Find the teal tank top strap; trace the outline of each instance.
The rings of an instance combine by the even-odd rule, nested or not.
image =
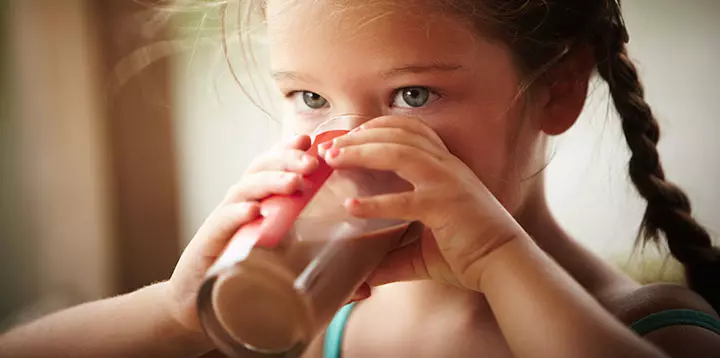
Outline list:
[[[342,352],[342,345],[346,324],[351,312],[355,305],[355,303],[351,303],[344,306],[338,311],[326,330],[323,348],[323,358],[341,358]]]
[[[634,322],[631,326],[631,329],[641,336],[666,327],[683,325],[700,327],[711,331],[720,335],[720,319],[700,311],[688,309],[672,309],[651,314]],[[341,358],[342,352],[342,346],[346,324],[349,317],[356,303],[352,303],[345,306],[339,310],[327,328],[323,348],[323,358]]]
[[[714,332],[720,335],[720,320],[704,312],[688,309],[672,309],[651,314],[638,320],[631,325],[631,329],[641,336],[666,327],[680,325],[701,327]]]

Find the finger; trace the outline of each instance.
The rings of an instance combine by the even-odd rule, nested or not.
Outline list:
[[[400,248],[410,244],[420,239],[425,231],[426,230],[425,226],[422,222],[418,221],[412,221],[405,232],[402,236],[399,243],[395,248]]]
[[[197,245],[202,245],[203,257],[216,257],[224,248],[228,241],[241,226],[259,217],[259,203],[248,202],[226,205],[218,209],[211,214],[202,226],[191,243]],[[199,243],[195,241],[199,239]]]
[[[328,164],[337,169],[354,168],[362,168],[395,172],[402,178],[414,185],[437,181],[442,174],[441,165],[441,160],[424,151],[404,144],[384,143],[369,143],[342,148],[331,148],[325,153],[324,157]]]
[[[393,251],[389,253],[371,275],[367,282],[372,286],[377,286],[395,282],[430,279],[430,275],[423,257],[421,241],[418,240],[413,243]]]
[[[416,191],[409,191],[400,193],[394,193],[347,199],[344,203],[345,209],[354,217],[367,219],[372,218],[392,219],[401,220],[423,222],[429,224],[443,222],[443,216],[447,214],[440,210],[433,209],[439,207],[433,197],[427,194],[420,194]],[[417,223],[415,227],[411,226],[406,232],[400,245],[405,244],[412,240],[422,236],[425,231],[425,225]]]
[[[389,143],[402,144],[413,147],[427,152],[434,156],[439,158],[447,153],[446,149],[433,141],[421,135],[398,128],[376,128],[374,129],[362,129],[336,138],[331,142],[325,143],[320,146],[320,155],[324,154],[325,151],[331,147],[340,148],[369,143]]]
[[[309,149],[311,145],[311,139],[309,135],[303,134],[299,134],[287,139],[281,141],[274,145],[272,150],[296,149],[298,150],[305,151]]]
[[[316,157],[308,154],[302,150],[298,149],[284,149],[271,151],[259,157],[247,168],[246,173],[253,173],[265,171],[286,171],[295,172],[303,174],[310,174],[317,168],[319,163]]]
[[[264,171],[246,175],[241,181],[231,187],[221,205],[225,205],[231,203],[260,200],[274,194],[283,195],[289,195],[303,191],[307,184],[302,175],[295,173],[279,171]]]
[[[416,208],[419,206],[418,200],[418,196],[413,190],[408,192],[385,194],[372,196],[347,199],[344,204],[346,210],[353,216],[359,218],[381,218],[412,221],[421,220]]]
[[[362,125],[360,130],[387,127],[391,127],[405,130],[412,133],[422,136],[429,139],[443,149],[447,150],[446,146],[438,134],[424,123],[423,121],[415,118],[404,116],[383,116],[374,119]]]

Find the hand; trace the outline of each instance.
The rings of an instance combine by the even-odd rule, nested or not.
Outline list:
[[[519,225],[482,183],[471,169],[449,152],[435,132],[418,120],[402,117],[380,117],[365,124],[357,130],[336,139],[331,146],[322,146],[319,151],[333,168],[361,167],[371,169],[393,171],[413,185],[414,189],[408,192],[350,199],[345,203],[346,209],[355,216],[365,218],[390,218],[422,222],[427,229],[418,240],[391,252],[371,277],[369,283],[373,285],[420,279],[432,279],[479,291],[485,258],[496,249],[513,240],[527,235]]]
[[[259,157],[251,164],[241,180],[230,189],[221,204],[211,213],[184,251],[167,285],[168,305],[175,319],[183,326],[193,332],[201,332],[196,305],[196,296],[208,269],[213,264],[236,231],[243,225],[257,218],[260,215],[258,201],[273,194],[288,195],[302,190],[302,176],[311,173],[319,165],[316,157],[305,154],[311,143],[310,138],[304,134],[286,142],[280,144],[267,153]]]

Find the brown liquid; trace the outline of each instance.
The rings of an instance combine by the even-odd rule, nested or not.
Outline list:
[[[307,343],[330,321],[337,310],[350,299],[352,295],[398,240],[407,226],[397,225],[389,229],[378,230],[364,235],[336,240],[318,239],[308,235],[283,240],[283,245],[274,249],[254,248],[246,259],[227,270],[219,274],[212,288],[212,308],[219,324],[225,331],[224,335],[257,351],[278,352],[290,349],[298,343]],[[323,231],[321,223],[317,222],[307,228]],[[305,232],[315,232],[306,228]]]

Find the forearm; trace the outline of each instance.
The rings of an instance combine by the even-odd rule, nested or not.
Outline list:
[[[161,283],[147,287],[129,294],[86,304],[56,313],[24,326],[18,328],[0,336],[0,356],[6,357],[23,358],[58,356],[79,357],[173,357],[195,357],[210,350],[210,345],[200,333],[191,333],[175,321],[164,303],[163,296],[165,283]]]
[[[662,353],[635,335],[607,312],[575,281],[528,238],[512,240],[488,256],[480,283],[481,289],[485,294],[499,323],[500,327],[516,357],[665,357]]]

